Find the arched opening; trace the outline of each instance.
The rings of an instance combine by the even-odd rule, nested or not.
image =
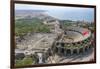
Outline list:
[[[83,44],[84,44],[84,41],[80,42]]]
[[[64,48],[61,48],[61,53],[64,54]]]
[[[57,45],[59,45],[58,41],[56,44]]]
[[[91,49],[91,47],[93,46],[89,45],[89,49]]]
[[[77,42],[77,44],[81,44],[81,42]]]
[[[74,49],[73,52],[73,54],[77,54],[77,49]]]
[[[55,51],[56,52],[58,52],[58,48],[56,46]]]
[[[64,43],[61,43],[61,46],[64,47]]]
[[[71,50],[69,49],[67,49],[67,55],[71,55]]]
[[[76,45],[74,42],[73,45]]]
[[[88,46],[86,46],[85,49],[85,51],[88,51]]]
[[[68,55],[67,54],[67,52],[65,48],[64,50],[64,56]]]
[[[48,55],[51,56],[52,54],[51,53],[51,49],[49,47],[48,51]]]
[[[79,51],[80,54],[84,53],[83,52],[83,48],[80,48]]]

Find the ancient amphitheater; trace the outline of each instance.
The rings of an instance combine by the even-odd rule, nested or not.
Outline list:
[[[17,38],[16,40],[16,44],[17,48],[15,50],[15,57],[19,57],[18,54],[18,53],[22,53],[26,55],[24,56],[36,55],[38,60],[37,64],[38,62],[38,64],[41,63],[58,63],[60,62],[56,60],[60,60],[61,57],[59,56],[65,57],[70,56],[76,54],[76,56],[82,53],[86,53],[89,49],[93,48],[94,44],[93,46],[93,36],[90,30],[86,28],[78,27],[68,27],[64,30],[60,28],[59,23],[60,25],[59,21],[52,19],[49,20],[45,21],[47,20],[45,20],[44,24],[48,24],[49,26],[53,26],[52,30],[51,28],[52,33],[32,33],[25,36],[24,35],[24,39],[20,42],[17,41]]]
[[[67,28],[59,39],[60,40],[57,40],[54,47],[54,51],[58,53],[59,54],[67,55],[70,54],[71,55],[72,54],[76,54],[83,53],[93,46],[92,42],[93,44],[93,41],[91,31],[85,28],[75,27],[71,27]]]

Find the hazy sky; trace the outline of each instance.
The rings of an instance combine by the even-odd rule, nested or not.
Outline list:
[[[56,6],[48,6],[40,5],[36,5],[22,4],[15,4],[15,10],[46,10],[48,14],[59,19],[64,19],[62,20],[66,19],[79,20],[93,21],[94,21],[94,8],[86,8],[72,7],[66,7],[60,6],[62,7]]]
[[[90,8],[85,8],[73,7],[69,7],[57,6],[51,6],[39,5],[35,5],[23,4],[15,4],[15,9],[19,10],[23,10],[21,9],[26,10],[66,10],[66,9],[70,11],[75,10],[73,11],[78,10],[94,10]]]

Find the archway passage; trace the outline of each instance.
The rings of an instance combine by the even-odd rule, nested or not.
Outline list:
[[[61,48],[61,52],[63,56],[64,54],[64,48]]]
[[[88,46],[86,46],[85,49],[85,51],[88,51]]]
[[[64,47],[64,43],[61,43],[61,46]]]
[[[89,45],[89,49],[93,48],[92,47],[92,45]]]
[[[83,52],[83,48],[80,48],[79,51],[80,54],[84,53]]]
[[[77,51],[77,49],[74,49],[73,52],[73,54],[78,54]]]
[[[56,44],[57,45],[59,45],[58,41]]]
[[[71,55],[71,50],[69,49],[67,49],[67,55]]]
[[[58,48],[56,46],[55,48],[55,52],[57,53],[58,52]]]

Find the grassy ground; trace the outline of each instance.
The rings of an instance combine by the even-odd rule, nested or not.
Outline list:
[[[20,66],[33,65],[31,64],[36,62],[34,61],[33,63],[33,59],[30,57],[26,57],[22,60],[16,60],[15,66],[17,67]]]
[[[15,35],[18,36],[24,35],[30,32],[50,32],[50,30],[47,25],[44,25],[41,20],[34,18],[32,19],[21,19],[15,20]]]

